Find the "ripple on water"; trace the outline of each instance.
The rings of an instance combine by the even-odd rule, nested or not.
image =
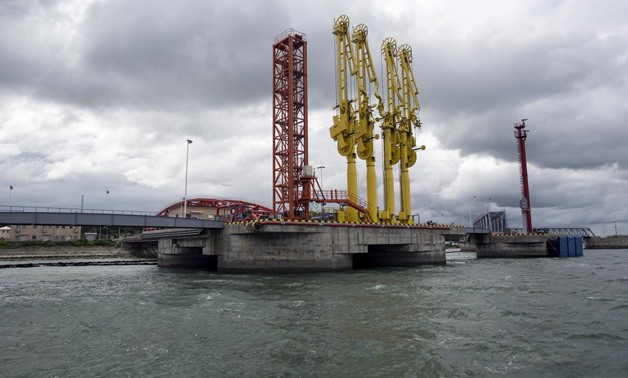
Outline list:
[[[444,266],[364,270],[334,274],[288,275],[224,275],[213,272],[191,272],[129,267],[32,268],[19,274],[0,271],[0,365],[7,376],[237,376],[531,376],[623,376],[628,358],[628,303],[624,298],[628,264],[628,254],[603,252],[576,262],[562,259],[480,260],[457,260]]]

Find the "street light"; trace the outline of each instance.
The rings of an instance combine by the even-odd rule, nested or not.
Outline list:
[[[184,198],[184,202],[183,217],[187,219],[187,191],[188,171],[189,151],[189,146],[192,142],[192,140],[188,139],[187,138],[186,161],[185,181]]]
[[[10,189],[9,204],[9,208],[11,211],[12,197],[12,193],[13,187],[14,186],[10,185]]]
[[[323,175],[322,170],[326,167],[324,166],[319,166],[315,169],[319,169],[320,171],[320,177],[321,179],[320,184],[322,190],[323,187]]]
[[[469,226],[472,227],[473,227],[472,221],[471,218],[471,206],[469,206]],[[476,197],[474,194],[473,199],[476,199]]]

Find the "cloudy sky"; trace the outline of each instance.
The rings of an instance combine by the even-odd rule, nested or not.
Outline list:
[[[290,27],[308,35],[310,164],[321,167],[324,188],[346,189],[345,160],[339,156],[329,134],[336,99],[334,41],[331,31],[334,19],[345,13],[353,26],[363,23],[369,27],[369,41],[381,81],[380,41],[389,36],[413,48],[415,76],[420,89],[422,129],[417,132],[418,143],[428,146],[411,170],[413,211],[424,220],[461,224],[485,210],[506,209],[510,226],[521,226],[519,171],[512,123],[528,117],[528,152],[533,226],[589,226],[598,234],[628,233],[628,3],[624,0],[511,0],[427,0],[357,1],[242,0],[238,2],[210,0],[171,1],[167,0],[0,0],[0,204],[80,208],[82,196],[86,208],[157,211],[184,197],[186,140],[190,138],[188,196],[240,198],[272,206],[272,46],[275,37]]]

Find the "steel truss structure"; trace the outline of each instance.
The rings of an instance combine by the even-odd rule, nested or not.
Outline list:
[[[289,29],[275,38],[273,49],[273,209],[275,213],[288,219],[303,218],[309,218],[309,192],[311,185],[308,181],[302,179],[304,167],[308,165],[307,74],[307,47],[306,36],[302,33]]]

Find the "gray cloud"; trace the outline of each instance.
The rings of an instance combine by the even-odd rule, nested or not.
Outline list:
[[[0,156],[1,186],[15,185],[15,201],[70,204],[82,194],[102,192],[105,186],[116,187],[110,199],[121,207],[160,207],[181,197],[186,138],[192,138],[190,194],[238,197],[271,203],[272,67],[272,43],[276,35],[291,27],[307,35],[310,124],[310,162],[324,166],[326,187],[344,187],[344,164],[328,134],[335,102],[334,38],[331,32],[334,18],[347,13],[353,26],[364,22],[369,28],[369,40],[383,89],[382,65],[379,57],[380,41],[389,36],[413,46],[415,75],[419,86],[424,128],[416,136],[428,147],[412,171],[414,209],[426,216],[460,222],[487,207],[504,208],[517,220],[519,192],[513,122],[529,118],[528,152],[535,220],[565,224],[628,219],[628,214],[616,204],[627,202],[628,160],[624,145],[628,135],[624,123],[628,116],[628,51],[627,2],[607,1],[602,7],[587,1],[494,1],[472,6],[458,1],[431,3],[401,2],[395,7],[383,7],[377,2],[289,2],[284,0],[227,2],[193,0],[185,3],[166,1],[30,1],[0,2]]]

